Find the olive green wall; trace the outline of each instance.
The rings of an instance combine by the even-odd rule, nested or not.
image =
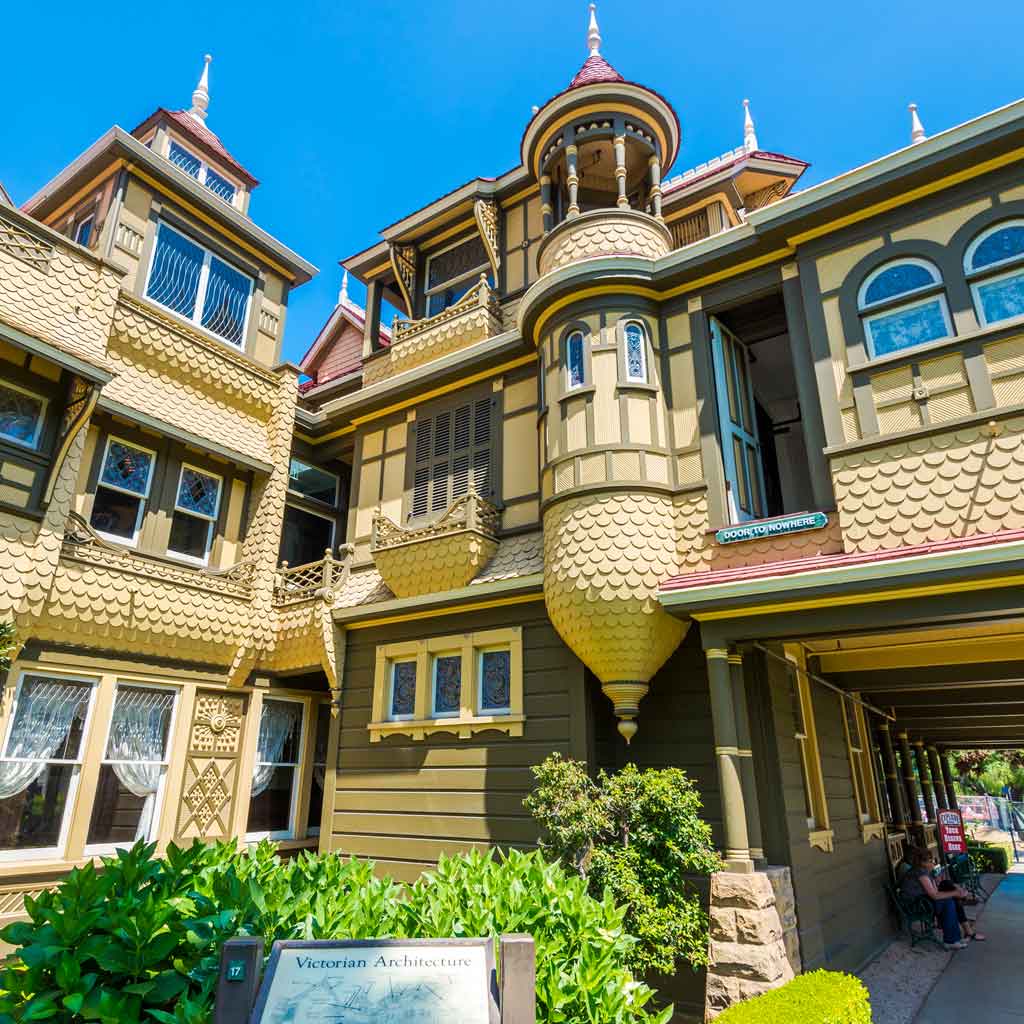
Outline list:
[[[537,842],[537,830],[521,802],[532,786],[530,768],[555,751],[582,759],[586,757],[588,712],[583,665],[557,637],[540,601],[468,615],[442,617],[349,632],[345,662],[332,849],[375,859],[382,870],[409,880],[435,864],[439,855],[488,846],[530,848]],[[519,625],[523,628],[524,707],[526,720],[521,739],[490,730],[460,740],[450,733],[437,733],[416,741],[396,735],[372,744],[366,727],[371,718],[376,645]]]

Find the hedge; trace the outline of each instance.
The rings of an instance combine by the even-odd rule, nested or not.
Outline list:
[[[797,977],[780,987],[732,1007],[715,1018],[716,1024],[871,1024],[872,1018],[867,990],[857,978],[843,973],[818,970]]]
[[[1010,856],[1010,847],[998,844],[984,842],[980,843],[968,842],[968,851],[974,864],[978,871],[984,873],[988,872],[1006,874],[1009,868]]]

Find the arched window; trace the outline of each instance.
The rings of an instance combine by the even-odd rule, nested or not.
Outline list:
[[[586,382],[585,364],[584,333],[578,330],[572,332],[565,341],[566,391],[571,390],[584,386]]]
[[[884,265],[871,273],[861,286],[858,301],[870,357],[874,358],[951,336],[953,332],[939,271],[932,263],[916,258],[905,258]]]
[[[648,383],[646,332],[642,324],[632,320],[626,324],[623,331],[624,341],[624,351],[623,355],[626,381],[632,383]]]
[[[1005,221],[986,230],[967,247],[964,264],[966,275],[970,284],[979,321],[983,326],[1024,315],[1024,220]]]

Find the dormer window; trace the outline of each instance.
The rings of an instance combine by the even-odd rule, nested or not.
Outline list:
[[[177,142],[169,142],[168,159],[177,166],[194,178],[227,203],[234,205],[237,189],[235,185],[212,169],[206,162]]]
[[[167,224],[160,222],[145,294],[150,299],[237,347],[243,347],[251,295],[253,291],[253,280]]]

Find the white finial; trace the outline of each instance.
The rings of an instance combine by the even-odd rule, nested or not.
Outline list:
[[[926,137],[924,128],[917,112],[918,109],[916,103],[911,103],[908,107],[911,114],[911,143],[916,144],[925,140]]]
[[[338,305],[344,305],[348,303],[348,274],[347,270],[343,270],[343,277],[338,299]]]
[[[587,45],[591,55],[599,55],[600,48],[602,41],[596,17],[596,4],[590,2],[589,7],[590,14],[587,38]]]
[[[540,107],[535,104],[531,106],[531,111],[533,115],[536,115],[539,111]]]
[[[754,122],[749,109],[750,102],[748,98],[743,100],[744,112],[744,149],[748,152],[754,152],[758,150],[759,146],[755,130]]]
[[[209,65],[213,57],[207,53],[204,57],[204,67],[197,86],[192,95],[192,105],[189,114],[199,122],[203,122],[207,117],[207,110],[209,102],[208,79]]]

